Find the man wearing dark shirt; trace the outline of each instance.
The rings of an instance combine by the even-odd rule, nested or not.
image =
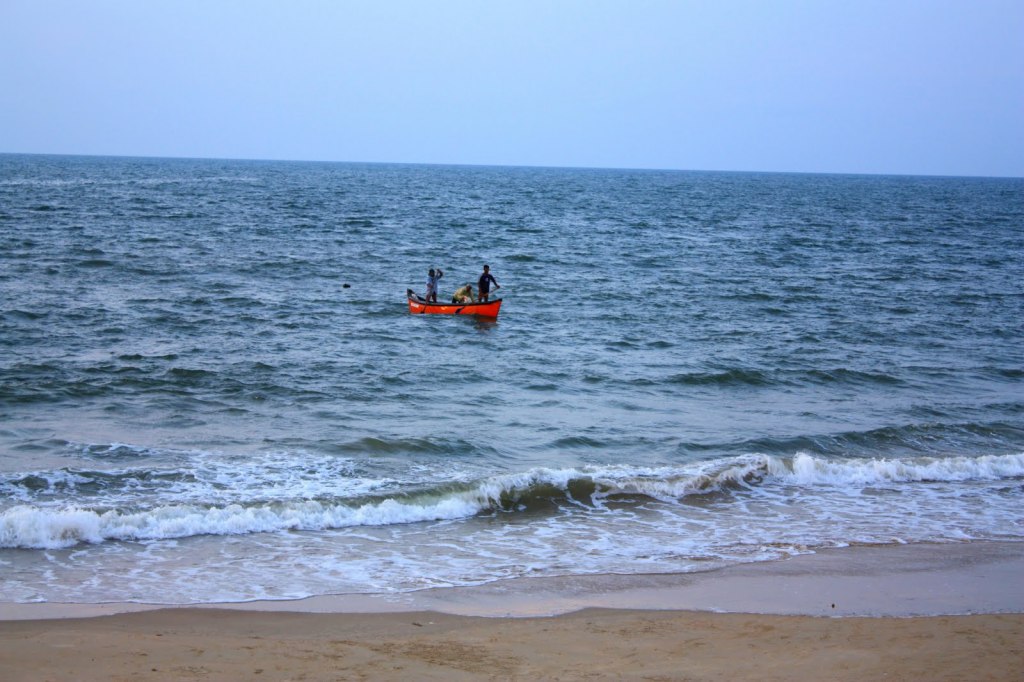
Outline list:
[[[501,288],[489,271],[489,265],[485,264],[483,267],[483,272],[478,281],[478,299],[480,302],[484,302],[488,301],[490,286],[493,282],[495,288]]]

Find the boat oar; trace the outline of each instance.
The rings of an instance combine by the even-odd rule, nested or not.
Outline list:
[[[498,294],[497,295],[496,290],[492,290],[488,292],[488,296],[492,302]],[[500,289],[504,292],[505,287],[498,286],[496,289]]]

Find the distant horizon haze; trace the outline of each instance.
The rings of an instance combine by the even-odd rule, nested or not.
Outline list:
[[[519,2],[311,0],[287,5],[266,0],[176,1],[5,0],[0,7],[0,153],[498,166],[1003,177],[1024,177],[1024,3],[1013,0],[904,0],[837,3],[802,0],[697,2],[684,0]]]
[[[475,163],[423,162],[319,159],[219,157],[197,156],[161,156],[130,154],[68,154],[52,152],[10,152],[0,151],[0,155],[67,157],[155,160],[207,161],[271,163],[360,165],[489,168],[505,168],[567,170],[676,172],[681,173],[759,174],[800,175],[826,175],[849,176],[965,178],[1024,179],[1024,175],[981,175],[926,173],[903,173],[769,170],[635,167],[549,165],[539,165]]]

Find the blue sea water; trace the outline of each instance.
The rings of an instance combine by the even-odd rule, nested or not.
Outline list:
[[[0,155],[0,602],[77,601],[211,602],[353,593],[392,593],[529,576],[698,571],[846,545],[1024,540],[1024,180],[186,160]],[[504,304],[498,320],[409,315],[405,289],[424,290],[428,268],[442,267],[441,296],[477,277],[488,262]]]

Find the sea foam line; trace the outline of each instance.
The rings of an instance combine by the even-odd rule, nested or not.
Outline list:
[[[721,490],[776,486],[863,488],[874,485],[933,482],[994,481],[1024,477],[1024,453],[1012,455],[970,457],[851,460],[829,460],[802,453],[790,458],[754,455],[707,461],[682,467],[601,466],[561,469],[538,468],[525,472],[490,477],[469,485],[430,489],[366,502],[305,499],[203,506],[194,504],[171,504],[138,511],[59,508],[20,504],[0,513],[0,547],[41,548],[49,549],[109,541],[143,541],[205,535],[228,535],[295,530],[321,530],[363,526],[379,526],[467,518],[484,512],[515,511],[538,501],[581,503],[601,508],[605,499],[617,495],[640,495],[668,502]]]
[[[314,501],[253,506],[234,504],[223,507],[206,507],[183,505],[162,506],[146,511],[125,513],[114,510],[100,512],[84,509],[49,510],[23,505],[11,508],[0,514],[0,547],[50,549],[69,547],[83,542],[97,544],[106,541],[140,541],[179,538],[200,535],[231,535],[292,530],[313,530],[336,529],[357,526],[376,526],[464,518],[481,510],[470,502],[453,497],[428,505],[408,504],[391,499],[355,507],[326,504]]]

